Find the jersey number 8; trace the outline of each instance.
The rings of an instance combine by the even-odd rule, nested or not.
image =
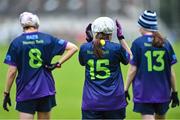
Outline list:
[[[38,68],[42,66],[41,52],[39,49],[35,48],[31,49],[30,48],[29,54],[30,60],[29,61],[29,65],[33,68]]]

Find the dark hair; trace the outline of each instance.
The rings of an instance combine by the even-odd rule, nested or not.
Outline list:
[[[32,27],[35,29],[38,29],[39,27],[39,25],[38,24],[34,24],[36,25],[24,26],[23,29],[26,30]]]
[[[106,40],[104,39],[109,40],[110,40],[110,36],[113,34],[105,34],[101,32],[99,33],[97,33],[95,37],[95,40],[93,42],[93,52],[97,58],[102,58],[103,54],[102,45],[100,42],[100,40]]]
[[[154,47],[158,47],[159,49],[159,47],[163,47],[164,41],[164,39],[160,33],[156,31],[157,32],[153,32],[153,36],[154,38],[152,44]]]

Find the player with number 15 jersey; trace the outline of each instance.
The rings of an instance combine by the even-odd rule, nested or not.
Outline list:
[[[120,44],[111,42],[111,36],[114,29],[114,23],[111,18],[105,17],[100,17],[95,20],[92,24],[92,30],[95,34],[95,38],[93,41],[83,44],[80,49],[79,56],[79,61],[82,66],[85,66],[85,79],[83,92],[82,109],[82,119],[97,119],[118,118],[125,119],[125,110],[126,104],[124,90],[124,86],[123,79],[121,71],[120,62],[126,65],[128,64],[130,56],[128,53]]]
[[[113,110],[122,108],[126,106],[124,95],[123,78],[121,73],[120,62],[124,63],[122,64],[127,64],[128,62],[128,57],[125,55],[127,54],[125,50],[119,44],[110,42],[109,40],[105,40],[106,44],[103,47],[104,52],[105,52],[102,59],[99,59],[94,56],[93,51],[93,42],[87,43],[81,46],[79,57],[80,57],[80,61],[81,65],[86,66],[85,76],[86,74],[85,80],[83,97],[83,101],[82,108],[85,109],[89,109],[102,111],[107,110]],[[90,100],[93,99],[95,100]]]

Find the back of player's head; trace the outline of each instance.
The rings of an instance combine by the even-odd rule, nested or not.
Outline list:
[[[21,12],[19,19],[20,23],[23,28],[29,27],[33,27],[38,28],[40,23],[39,20],[38,16],[32,13],[28,12],[23,12],[22,14]]]
[[[105,44],[105,40],[110,40],[115,27],[114,21],[111,18],[107,17],[100,17],[96,19],[95,19],[93,23],[92,24],[91,28],[93,33],[95,37],[95,40],[93,42],[93,51],[95,55],[97,58],[101,58],[103,57],[103,53],[102,46],[106,45]]]
[[[156,12],[148,10],[145,10],[142,15],[139,16],[138,24],[143,28],[144,28],[150,31],[158,31],[158,27],[157,18]]]
[[[96,19],[95,19],[93,23],[92,24],[91,28],[93,33],[97,33],[112,34],[113,33],[115,26],[114,22],[111,18],[107,17],[100,17]]]
[[[147,10],[145,10],[142,15],[140,15],[138,22],[138,23],[141,27],[145,29],[145,31],[147,30],[152,32],[153,34],[152,33],[153,38],[152,45],[155,47],[159,47],[157,48],[162,47],[163,47],[164,41],[164,39],[158,31],[158,27],[157,18],[156,12]]]

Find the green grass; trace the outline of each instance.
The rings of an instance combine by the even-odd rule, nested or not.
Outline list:
[[[63,65],[61,69],[57,69],[53,72],[56,84],[56,89],[57,93],[56,97],[57,105],[52,111],[52,115],[51,113],[53,119],[80,119],[81,117],[81,105],[82,91],[84,79],[84,68],[79,65],[77,57],[78,53],[69,60],[69,61],[64,64]],[[11,95],[12,105],[10,108],[10,112],[7,112],[3,110],[2,105],[3,98],[3,94],[6,76],[7,69],[7,65],[3,64],[3,60],[5,56],[7,50],[7,46],[0,46],[0,94],[2,97],[0,97],[1,104],[0,111],[0,119],[14,119],[18,118],[18,113],[15,109],[16,102],[15,101],[15,85],[14,83],[11,91]],[[132,111],[133,107],[133,104],[132,99],[127,107],[127,119],[136,119],[140,118],[140,115]],[[173,109],[169,109],[167,116],[168,119],[180,119],[180,107],[177,107]],[[179,63],[174,66],[177,77],[177,86],[179,93],[180,91],[180,83],[179,78],[180,80],[180,74],[178,74],[178,71],[180,71],[180,65]],[[179,49],[180,43],[175,44],[175,51],[177,55],[178,60],[180,60],[180,47]],[[123,74],[124,78],[126,78],[126,74],[127,72],[128,66],[122,66]],[[132,94],[131,97],[132,98]]]

